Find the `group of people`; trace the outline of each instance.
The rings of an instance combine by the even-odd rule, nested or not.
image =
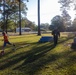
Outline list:
[[[4,40],[3,38],[4,43],[2,48],[1,55],[4,55],[4,50],[6,46],[6,44],[7,44],[11,45],[15,47],[15,44],[10,43],[8,39],[8,37],[5,31],[2,32],[2,33]],[[54,40],[54,46],[56,46],[58,42],[58,37],[60,37],[60,33],[56,27],[52,32],[52,33]]]

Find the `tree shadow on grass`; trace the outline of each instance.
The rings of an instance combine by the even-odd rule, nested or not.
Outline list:
[[[32,75],[36,72],[40,70],[41,70],[42,67],[44,67],[44,65],[50,62],[56,61],[60,56],[56,54],[52,54],[49,56],[46,55],[46,53],[50,51],[54,48],[56,47],[52,44],[47,43],[43,44],[39,43],[31,43],[31,45],[35,45],[31,48],[33,49],[30,49],[30,50],[23,53],[20,53],[16,55],[11,56],[10,59],[14,58],[14,60],[12,60],[2,65],[0,65],[0,70],[3,70],[10,67],[11,66],[13,66],[21,61],[24,61],[21,65],[14,67],[13,70],[18,70],[22,71],[28,75]],[[60,41],[60,43],[64,42],[70,39],[67,39],[63,41]]]
[[[46,54],[48,52],[52,50],[55,46],[53,45],[52,44],[50,48],[48,45],[48,48],[45,48],[45,46],[42,50],[41,48],[41,51],[38,51],[34,53],[28,55],[28,57],[23,61],[25,62],[20,65],[14,68],[14,70],[26,71],[24,72],[28,75],[32,75],[36,72],[40,70],[41,70],[42,67],[44,67],[44,65],[50,62],[52,62],[56,60],[57,56],[51,55],[47,57]],[[32,50],[34,50],[33,48]],[[38,50],[37,48],[36,50]]]
[[[18,46],[16,47],[21,47],[19,46],[23,45],[27,44],[26,45],[30,43],[28,43],[24,41],[25,42],[14,43]],[[41,45],[42,48],[43,47],[44,48],[44,45],[43,46],[41,44],[42,44],[44,44],[44,43],[39,43],[35,42],[34,44],[33,42],[34,45],[37,44],[36,46],[37,47],[36,50],[38,47],[37,46],[39,46],[40,48],[40,45]],[[14,52],[10,50],[10,51],[7,52],[4,56],[0,56],[0,58],[1,58],[10,54],[11,53],[12,53]],[[68,39],[59,41],[59,43],[65,42],[66,41],[70,39],[69,37]],[[32,45],[32,43],[30,44]],[[9,47],[8,45],[7,47]],[[35,48],[35,46],[33,47]],[[51,47],[51,46],[50,45],[50,47]],[[11,47],[10,46],[10,48],[11,48]],[[48,46],[48,48],[49,48],[49,47]],[[40,50],[41,50],[42,49],[40,49]]]
[[[24,74],[30,75],[34,75],[35,73],[39,71],[47,64],[51,62],[51,63],[57,61],[59,59],[63,59],[64,57],[65,61],[60,63],[57,68],[56,66],[56,69],[61,69],[65,67],[65,66],[68,67],[69,67],[68,63],[71,65],[75,63],[71,62],[71,61],[72,60],[68,60],[69,55],[72,55],[70,54],[74,52],[71,52],[67,51],[60,54],[57,53],[49,55],[49,56],[45,54],[54,48],[52,47],[51,49],[49,46],[49,48],[43,51],[38,53],[38,51],[36,55],[36,53],[34,54],[32,54],[25,59],[24,63],[23,63],[20,65],[14,68],[14,70],[18,70],[24,72]],[[75,56],[69,56],[72,57],[73,60],[75,60]],[[45,67],[48,68],[50,67]],[[68,62],[70,61],[70,63]],[[67,57],[67,55],[68,55],[68,56]],[[65,59],[65,57],[66,57],[66,58]],[[62,63],[62,64],[61,65],[61,63]],[[73,71],[73,68],[72,69]]]
[[[2,70],[9,67],[10,66],[11,66],[17,63],[22,60],[27,59],[27,63],[29,63],[31,60],[31,62],[37,59],[37,57],[38,59],[40,55],[43,55],[45,52],[50,51],[48,49],[50,46],[48,46],[46,47],[45,45],[42,47],[43,46],[35,48],[31,50],[21,54],[21,53],[12,57],[9,58],[17,58],[13,60],[8,62],[8,63],[5,64],[0,66],[0,70]],[[36,57],[35,56],[36,53],[39,53]],[[51,49],[55,47],[52,46],[51,47]],[[31,59],[29,59],[30,57]],[[33,57],[34,57],[35,58],[33,58]],[[42,53],[43,53],[43,54],[42,54]],[[32,57],[32,58],[31,58],[31,57]]]
[[[59,39],[59,43],[58,41],[59,44],[67,41],[74,38],[74,36],[70,37],[65,38],[67,39],[63,39],[64,38],[66,37],[61,37],[63,40]]]
[[[61,62],[58,63],[57,67],[54,68],[56,69],[65,71],[65,74],[63,74],[64,75],[66,74],[67,75],[76,75],[76,52],[74,51],[66,51],[62,53],[58,56],[60,56],[59,59],[60,60],[62,60]],[[61,59],[63,59],[65,60],[63,60]],[[65,57],[66,57],[67,58],[65,58]]]

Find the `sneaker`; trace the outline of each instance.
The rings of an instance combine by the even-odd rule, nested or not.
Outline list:
[[[15,44],[12,45],[15,47]]]

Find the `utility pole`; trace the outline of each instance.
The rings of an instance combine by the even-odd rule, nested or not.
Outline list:
[[[40,0],[38,0],[38,35],[41,35],[40,26]]]

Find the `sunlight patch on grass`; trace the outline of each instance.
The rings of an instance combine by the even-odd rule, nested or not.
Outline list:
[[[73,41],[73,38],[71,37],[68,38],[64,36],[60,37],[59,42],[58,40],[58,44],[55,48],[53,44],[54,43],[49,42],[45,43],[38,43],[38,42],[41,37],[41,36],[39,36],[35,35],[31,34],[33,35],[29,35],[15,36],[10,36],[10,39],[9,40],[13,43],[15,43],[16,47],[16,48],[24,45],[30,44],[31,45],[21,48],[17,49],[16,51],[12,51],[12,47],[11,46],[7,46],[5,49],[5,55],[1,56],[0,59],[0,75],[21,75],[19,74],[24,75],[75,75],[76,73],[76,51],[72,51],[70,47],[71,46],[66,46],[67,44],[68,43]],[[43,34],[42,36],[49,36],[51,35],[49,34]],[[0,46],[0,50],[3,42],[4,41],[1,41]]]

